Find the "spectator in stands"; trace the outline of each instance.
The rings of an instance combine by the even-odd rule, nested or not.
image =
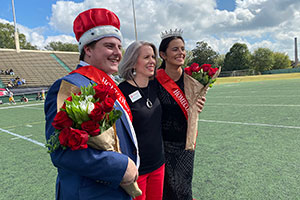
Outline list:
[[[20,100],[22,102],[27,103],[28,102],[28,98],[26,97],[24,96],[26,95],[23,95]]]
[[[9,82],[8,82],[6,87],[10,89],[13,88],[14,85],[13,84],[10,80]]]
[[[13,70],[14,69],[10,69],[9,74],[11,75],[15,75],[15,74]]]
[[[42,98],[40,92],[38,92],[36,98],[36,100],[42,100]]]
[[[5,75],[9,75],[10,74],[8,69],[5,70]]]
[[[20,79],[17,81],[16,87],[17,86],[18,86],[22,85],[22,83]]]
[[[22,84],[25,84],[26,82],[26,81],[23,77],[21,80]]]
[[[13,104],[11,103],[16,104],[13,96],[13,92],[11,91],[8,92],[9,98],[9,103],[10,103]]]
[[[2,68],[0,71],[0,74],[4,74],[4,70]]]

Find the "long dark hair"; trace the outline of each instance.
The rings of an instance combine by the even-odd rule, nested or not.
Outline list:
[[[183,38],[180,36],[170,36],[172,37],[168,37],[162,40],[159,46],[159,52],[164,52],[165,54],[170,42],[175,39],[180,39],[184,42],[182,43],[185,43]],[[160,67],[158,68],[165,69],[166,66],[165,61],[161,56],[160,56],[163,60],[163,62],[162,62]]]

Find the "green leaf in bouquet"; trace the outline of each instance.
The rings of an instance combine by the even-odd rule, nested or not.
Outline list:
[[[211,88],[216,80],[217,79],[210,79],[210,82],[209,87]]]
[[[199,72],[192,72],[192,77],[199,81],[202,79],[203,75],[203,73]]]
[[[111,127],[111,125],[109,125],[108,120],[107,122],[106,117],[104,117],[104,118],[100,123],[99,121],[101,133],[107,130],[107,129]]]
[[[80,91],[82,96],[85,96],[86,94],[86,87],[85,86],[81,86]]]
[[[207,75],[206,74],[203,78],[203,80],[204,84],[202,85],[207,85],[209,81],[209,76]]]
[[[80,106],[72,106],[72,110],[74,114],[75,118],[75,120],[72,120],[75,122],[79,124],[82,124],[83,120],[82,122],[81,111],[79,107]]]
[[[90,119],[88,115],[88,108],[87,106],[85,110],[81,110],[80,108],[80,112],[81,118],[83,122],[91,120]]]
[[[71,104],[73,103],[69,102],[70,103],[66,104],[66,110],[68,117],[72,119],[74,122],[76,119],[74,112],[72,110],[72,105]]]
[[[95,93],[95,90],[93,89],[93,85],[97,85],[95,84],[90,84],[87,86],[81,86],[81,92],[82,96],[87,96],[92,95],[92,97]]]
[[[119,110],[113,109],[109,114],[109,123],[111,127],[121,116],[122,114],[123,113]]]
[[[80,101],[80,96],[72,94],[72,103],[74,103]]]
[[[51,153],[55,151],[55,150],[59,148],[60,144],[59,139],[59,135],[60,131],[56,130],[55,129],[55,133],[52,135],[50,137],[47,141],[47,144],[46,142],[45,147],[49,148],[48,149],[48,151],[46,152]]]
[[[89,85],[89,95],[90,95],[94,96],[96,92],[95,91],[93,87],[97,85],[94,83],[93,85]]]

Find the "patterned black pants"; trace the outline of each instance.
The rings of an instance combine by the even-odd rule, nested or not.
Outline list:
[[[185,151],[185,144],[181,143],[167,142],[165,140],[164,144],[165,156],[166,160],[165,169],[164,190],[163,195],[163,200],[192,200],[192,183],[193,173],[194,159],[195,151]]]

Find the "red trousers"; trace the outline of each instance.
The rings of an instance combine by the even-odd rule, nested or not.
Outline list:
[[[145,174],[139,176],[137,181],[138,185],[142,192],[142,195],[135,198],[134,200],[162,200],[163,193],[164,175],[165,168],[165,164],[164,163],[161,167],[152,172]]]

